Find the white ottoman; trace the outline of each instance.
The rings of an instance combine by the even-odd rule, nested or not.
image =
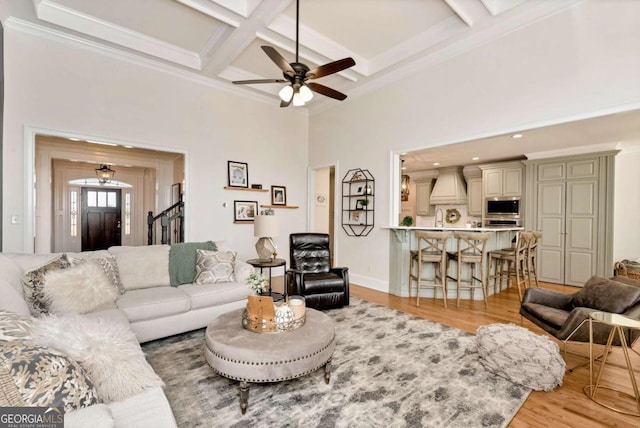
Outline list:
[[[562,384],[566,366],[559,350],[559,346],[549,338],[537,335],[525,328],[510,324],[491,324],[477,328],[477,345],[480,361],[487,370],[512,382],[536,390],[549,391]]]

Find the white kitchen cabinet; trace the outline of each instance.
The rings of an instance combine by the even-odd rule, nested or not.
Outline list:
[[[533,194],[527,195],[531,212],[526,214],[534,218],[526,226],[542,231],[542,238],[538,245],[538,278],[543,281],[578,286],[582,286],[592,275],[610,276],[612,271],[611,251],[612,245],[612,193],[614,166],[613,157],[616,152],[606,152],[600,156],[586,155],[548,160],[533,161],[527,164],[527,179],[531,178],[531,186],[526,189]]]
[[[430,200],[433,183],[433,179],[429,179],[427,180],[416,180],[416,215],[423,216],[431,216],[435,215],[435,206],[430,204]]]
[[[522,196],[523,171],[524,167],[521,163],[511,163],[506,163],[481,166],[483,173],[484,197],[497,197],[514,196],[518,197]]]
[[[467,205],[468,215],[473,216],[482,216],[483,207],[482,184],[482,177],[471,177],[466,179],[467,185]]]

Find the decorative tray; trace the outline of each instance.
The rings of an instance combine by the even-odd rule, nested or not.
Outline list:
[[[250,317],[247,309],[245,308],[242,315],[242,327],[250,331],[260,333],[280,333],[294,330],[304,325],[306,317],[303,315],[299,318],[295,318],[288,320],[277,321],[257,320]]]

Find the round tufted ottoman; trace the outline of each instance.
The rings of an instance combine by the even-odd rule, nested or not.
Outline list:
[[[526,329],[512,324],[490,324],[477,329],[477,345],[480,361],[487,370],[512,382],[536,390],[550,391],[556,386],[561,385],[565,371],[565,363],[559,351],[559,346],[547,337],[537,335]]]
[[[240,398],[241,412],[245,413],[248,405],[249,383],[260,383],[277,382],[296,378],[310,373],[325,366],[325,383],[330,381],[330,362],[335,346],[335,331],[333,322],[327,315],[307,307],[305,324],[300,328],[290,331],[272,334],[252,332],[243,328],[241,322],[243,309],[232,311],[218,317],[206,328],[205,357],[210,366],[219,374],[227,378],[240,381]]]

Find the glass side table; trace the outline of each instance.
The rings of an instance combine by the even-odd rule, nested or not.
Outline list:
[[[605,407],[620,413],[636,416],[640,416],[640,395],[634,373],[629,356],[629,350],[624,333],[624,329],[640,330],[640,321],[623,315],[598,311],[590,313],[589,324],[589,355],[590,361],[589,384],[584,387],[584,393],[593,401]],[[617,334],[620,340],[626,362],[634,393],[634,396],[613,387],[600,386],[601,377],[616,334]],[[593,368],[594,364],[593,347],[593,322],[612,326],[607,342],[605,350],[603,354],[603,359],[594,384],[593,379]],[[596,396],[599,388],[615,391],[624,396],[634,399],[636,410],[634,411],[623,410],[604,403],[603,401]]]

